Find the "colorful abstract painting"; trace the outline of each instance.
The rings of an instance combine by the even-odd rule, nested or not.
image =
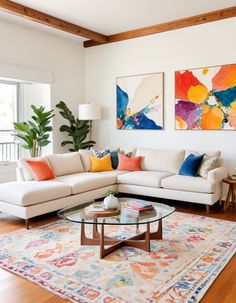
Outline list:
[[[134,76],[122,77],[117,78],[116,92],[117,96],[117,117],[116,119],[117,129],[144,129],[159,130],[163,129],[163,73],[153,73],[155,74],[150,74]]]
[[[230,64],[221,66],[202,68],[175,72],[175,113],[176,129],[199,130],[236,130],[236,64]]]

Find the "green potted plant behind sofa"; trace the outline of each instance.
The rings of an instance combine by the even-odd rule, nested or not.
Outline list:
[[[45,107],[41,106],[38,108],[31,104],[32,111],[33,109],[34,114],[31,121],[16,123],[14,123],[14,127],[15,131],[14,135],[21,139],[23,142],[22,147],[29,150],[31,157],[40,157],[42,148],[46,146],[52,141],[48,140],[49,138],[49,134],[52,130],[52,126],[49,125],[54,115],[53,110],[45,111]]]
[[[71,139],[72,140],[67,140],[62,142],[61,145],[63,147],[67,145],[71,145],[70,149],[68,150],[72,152],[77,151],[80,149],[85,149],[93,147],[96,142],[94,141],[85,141],[89,132],[89,121],[85,120],[80,120],[77,118],[75,118],[71,111],[65,103],[65,102],[61,101],[55,106],[60,110],[59,112],[64,119],[66,119],[69,123],[69,125],[63,125],[59,128],[61,132],[66,132]]]

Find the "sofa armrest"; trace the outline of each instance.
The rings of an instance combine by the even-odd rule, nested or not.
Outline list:
[[[20,167],[16,167],[16,177],[17,181],[25,181],[25,179],[21,168]]]
[[[207,179],[208,181],[213,182],[215,183],[220,182],[225,178],[228,176],[228,169],[225,167],[220,167],[216,168],[208,172]]]

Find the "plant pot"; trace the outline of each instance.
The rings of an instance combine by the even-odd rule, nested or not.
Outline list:
[[[118,198],[113,195],[110,195],[104,198],[104,205],[105,209],[114,209],[118,208]]]

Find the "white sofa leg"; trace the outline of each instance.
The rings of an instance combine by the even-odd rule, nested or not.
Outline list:
[[[206,205],[206,211],[208,215],[210,211],[210,205]]]

